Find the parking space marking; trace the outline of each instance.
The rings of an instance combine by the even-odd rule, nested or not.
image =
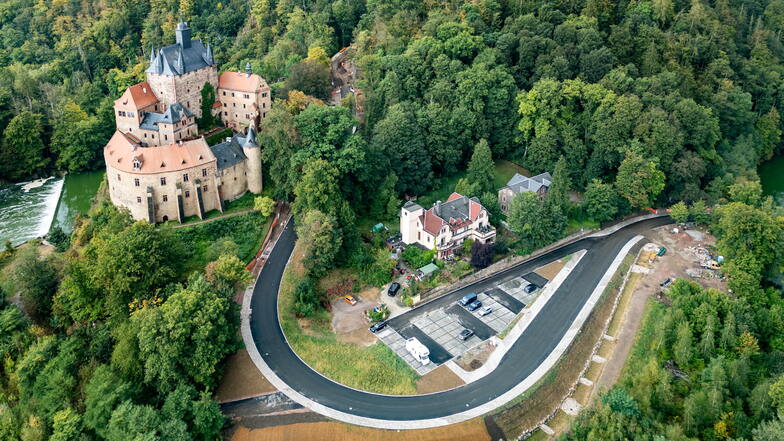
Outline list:
[[[540,288],[545,286],[549,281],[548,279],[534,272],[530,272],[522,276],[526,280],[539,286]]]
[[[493,336],[496,332],[489,326],[463,307],[457,304],[454,304],[447,309],[446,312],[457,317],[461,325],[465,328],[473,330],[476,336],[483,341]]]
[[[435,369],[439,365],[432,362],[426,365],[422,364],[411,355],[405,348],[405,337],[392,328],[386,328],[390,331],[377,334],[380,340],[386,344],[396,355],[402,359],[420,375],[424,375]],[[431,356],[432,358],[433,351],[427,343],[424,344],[431,350]]]
[[[497,302],[503,305],[507,309],[516,314],[520,312],[525,306],[525,304],[507,293],[499,288],[494,288],[486,292],[487,295],[492,298]]]

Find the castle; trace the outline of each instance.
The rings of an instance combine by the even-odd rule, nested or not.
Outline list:
[[[211,47],[192,37],[186,22],[180,22],[176,29],[176,43],[151,52],[145,81],[129,87],[114,104],[116,131],[103,150],[111,200],[115,205],[127,208],[134,219],[143,219],[152,223],[173,220],[182,222],[184,218],[195,215],[202,219],[206,212],[216,209],[222,212],[226,203],[249,191],[256,194],[262,192],[261,149],[256,140],[256,131],[271,105],[270,89],[265,80],[252,72],[248,63],[245,72],[224,72],[219,75]],[[209,146],[204,138],[198,135],[197,119],[202,117],[202,91],[207,83],[211,85],[216,99],[209,112],[237,133],[217,145]]]

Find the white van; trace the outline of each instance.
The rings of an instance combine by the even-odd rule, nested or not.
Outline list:
[[[427,347],[423,344],[416,338],[413,337],[406,340],[406,348],[409,353],[418,361],[422,364],[425,365],[429,364],[430,360],[429,357],[429,351]]]

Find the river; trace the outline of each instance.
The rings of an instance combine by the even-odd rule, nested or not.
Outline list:
[[[64,179],[54,177],[26,182],[0,185],[0,246],[8,240],[16,246],[30,239],[46,235],[52,225],[59,225],[69,233],[73,227],[73,219],[77,213],[86,213],[103,177],[104,171],[95,171],[68,175]]]
[[[784,206],[784,154],[776,157],[760,165],[758,169],[758,173],[762,184],[764,194],[772,196],[778,205]]]

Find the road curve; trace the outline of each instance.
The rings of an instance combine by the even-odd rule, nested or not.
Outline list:
[[[293,400],[327,416],[351,423],[390,428],[434,427],[469,418],[449,418],[493,401],[525,380],[554,350],[619,252],[630,239],[651,229],[672,222],[668,216],[639,221],[606,236],[581,239],[459,290],[460,296],[464,292],[482,290],[483,286],[514,275],[522,267],[550,261],[583,249],[587,250],[586,254],[507,353],[493,372],[482,378],[458,388],[433,394],[413,396],[389,396],[360,391],[336,383],[315,372],[296,355],[288,344],[280,326],[277,310],[277,296],[283,273],[293,250],[296,239],[292,222],[287,225],[272,251],[255,284],[251,297],[245,300],[243,311],[243,335],[251,357],[266,377],[278,377],[272,382]],[[415,425],[407,424],[416,421],[430,421],[425,424]]]

